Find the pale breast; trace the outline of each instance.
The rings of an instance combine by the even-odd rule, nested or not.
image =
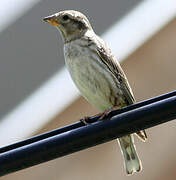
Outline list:
[[[99,109],[103,111],[112,107],[120,102],[120,96],[117,94],[121,94],[120,89],[118,89],[116,79],[109,71],[106,66],[102,63],[96,53],[93,53],[90,49],[95,47],[85,47],[85,46],[87,42],[78,40],[66,44],[64,48],[66,65],[74,82],[79,89],[82,95],[93,105]]]

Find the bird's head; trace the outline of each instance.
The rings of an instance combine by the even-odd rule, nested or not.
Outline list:
[[[50,16],[45,17],[43,20],[56,27],[59,29],[62,35],[65,42],[68,42],[75,39],[82,37],[88,30],[92,30],[92,28],[86,16],[81,13],[77,11],[71,10],[64,10],[66,11],[61,11]]]

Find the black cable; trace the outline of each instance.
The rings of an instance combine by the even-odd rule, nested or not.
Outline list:
[[[117,111],[114,111],[110,114],[114,117],[109,118],[109,117],[102,121],[95,122],[90,125],[84,126],[81,122],[44,134],[22,142],[7,147],[11,148],[0,148],[6,150],[2,153],[0,153],[0,176],[38,164],[44,162],[88,148],[114,139],[125,135],[131,133],[148,128],[152,127],[159,124],[172,120],[176,117],[176,91],[168,94],[139,103]],[[91,118],[92,121],[97,120],[98,116]],[[118,115],[113,115],[118,112]],[[56,132],[60,132],[57,135]],[[75,128],[76,124],[78,127]]]
[[[0,153],[2,153],[16,148],[21,147],[28,144],[39,141],[46,138],[62,133],[68,131],[84,126],[84,125],[86,125],[81,122],[76,122],[76,123],[66,126],[65,127],[56,129],[46,133],[41,134],[25,140],[0,148]],[[112,111],[110,114],[110,116],[114,116],[114,115],[118,114],[134,109],[141,107],[145,105],[152,104],[150,103],[156,102],[161,100],[166,99],[173,96],[176,96],[176,91],[174,91],[166,94],[143,101],[129,106],[121,109]],[[89,117],[91,118],[87,121],[90,123],[96,122],[99,118],[99,116],[92,116],[94,117]]]

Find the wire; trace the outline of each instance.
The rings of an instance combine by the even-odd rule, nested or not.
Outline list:
[[[81,122],[78,122],[55,130],[53,130],[49,132],[41,134],[17,143],[13,144],[0,148],[0,153],[2,153],[19,147],[35,142],[61,133],[68,131],[84,126],[84,125],[86,125]],[[159,101],[173,96],[176,96],[176,91],[175,91],[149,99],[142,102],[137,103],[121,109],[112,111],[110,114],[112,116],[134,109],[138,108],[145,105],[151,104],[151,103]],[[90,123],[92,123],[98,120],[99,118],[99,116],[92,116],[94,117],[89,117],[91,118],[87,121]]]
[[[90,118],[90,125],[85,126],[82,122],[80,122],[58,129],[52,131],[8,146],[0,148],[0,176],[26,168],[44,162],[76,152],[102,143],[107,142],[125,135],[141,130],[152,127],[159,124],[172,120],[176,117],[176,91],[170,93],[138,103],[116,111],[112,111],[108,117],[101,121],[97,121],[100,116],[97,116]]]

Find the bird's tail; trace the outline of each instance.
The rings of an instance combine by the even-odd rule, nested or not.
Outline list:
[[[121,149],[124,159],[124,160],[126,171],[128,175],[132,175],[134,172],[138,172],[142,170],[142,167],[141,162],[137,154],[136,149],[134,144],[133,135],[129,135],[122,137],[118,139]]]

